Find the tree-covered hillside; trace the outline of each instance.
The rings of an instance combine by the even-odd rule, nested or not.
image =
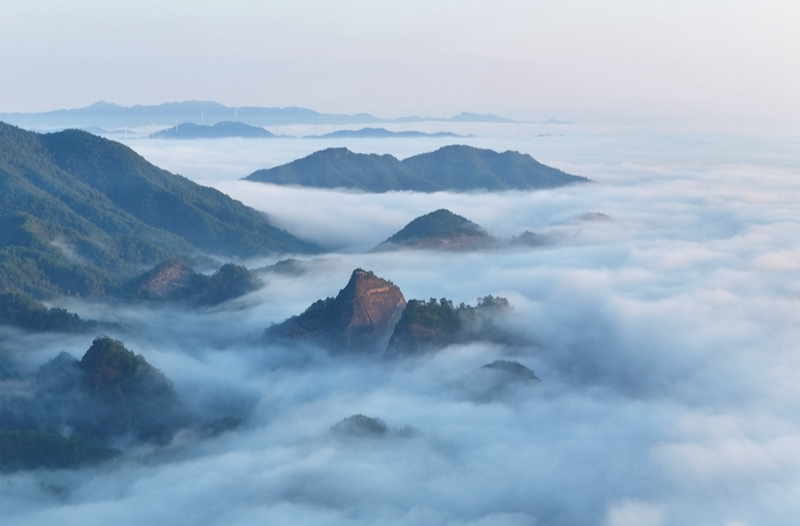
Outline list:
[[[0,291],[24,292],[40,297],[62,294],[99,295],[112,290],[147,266],[151,266],[170,257],[189,259],[207,254],[247,257],[277,253],[318,252],[318,247],[272,225],[266,216],[215,190],[157,168],[124,145],[76,130],[42,135],[0,123]]]
[[[388,250],[398,246],[406,246],[414,248],[442,248],[448,245],[454,245],[454,248],[473,248],[480,245],[485,245],[494,241],[491,235],[477,224],[461,216],[444,209],[440,209],[414,219],[402,229],[376,247],[375,251]]]

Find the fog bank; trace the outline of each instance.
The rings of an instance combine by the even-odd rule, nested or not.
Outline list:
[[[662,136],[648,150],[636,136],[610,133],[605,139],[564,137],[548,153],[554,157],[575,149],[569,168],[597,183],[534,193],[474,194],[366,194],[276,187],[219,178],[215,186],[274,217],[284,227],[334,248],[300,275],[265,274],[265,288],[217,308],[205,310],[114,308],[74,300],[63,303],[83,316],[123,323],[116,336],[168,375],[178,392],[200,406],[218,404],[250,408],[244,426],[206,441],[180,438],[163,450],[136,450],[113,464],[75,472],[31,472],[0,475],[0,508],[7,524],[275,524],[577,525],[794,524],[800,510],[800,367],[798,309],[800,303],[800,157],[797,139],[706,141],[683,148],[684,136]],[[507,297],[515,310],[502,323],[521,338],[522,345],[460,344],[420,359],[397,363],[329,356],[321,349],[257,343],[263,329],[303,310],[315,300],[336,294],[357,266],[398,284],[407,299],[447,298],[470,303],[487,293]],[[502,236],[528,230],[547,235],[551,242],[543,247],[479,253],[363,253],[417,216],[443,206]],[[477,368],[496,359],[516,360],[535,371],[542,384],[511,389],[502,396],[478,400],[465,384]],[[57,338],[8,333],[0,343],[32,367],[64,349],[79,357],[94,335]],[[355,413],[380,418],[394,431],[409,425],[413,432],[374,437],[340,436],[329,429]],[[589,211],[608,214],[610,222],[581,219]]]

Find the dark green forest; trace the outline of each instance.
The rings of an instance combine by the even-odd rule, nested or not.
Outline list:
[[[222,193],[156,167],[124,145],[77,130],[38,135],[0,122],[0,291],[23,292],[39,298],[67,295],[94,296],[106,294],[146,268],[171,257],[200,262],[209,253],[241,258],[280,253],[319,253],[320,248],[272,225],[264,214],[241,204]]]

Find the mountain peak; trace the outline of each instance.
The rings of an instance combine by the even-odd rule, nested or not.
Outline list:
[[[487,231],[475,223],[446,209],[440,209],[414,219],[398,232],[376,247],[376,251],[390,250],[402,247],[411,248],[459,250],[470,249],[490,243],[493,239]]]
[[[541,164],[527,154],[512,151],[500,152],[463,145],[449,145],[435,151],[412,156],[401,161],[391,155],[365,154],[351,152],[345,148],[328,148],[280,166],[255,171],[244,179],[254,181],[282,185],[296,185],[325,188],[355,188],[371,192],[406,191],[432,192],[441,191],[468,191],[481,190],[494,191],[543,189],[590,181],[583,177],[574,176]]]
[[[372,272],[358,268],[354,270],[347,284],[335,298],[330,297],[324,300],[318,300],[301,314],[271,327],[265,331],[265,338],[269,339],[273,337],[305,339],[331,345],[334,349],[355,352],[376,352],[384,349],[406,303],[402,293],[396,285],[377,276]]]
[[[92,387],[106,389],[117,389],[130,382],[136,375],[162,375],[142,357],[125,348],[122,342],[105,336],[101,336],[95,339],[79,363],[81,369],[87,373],[87,381]]]

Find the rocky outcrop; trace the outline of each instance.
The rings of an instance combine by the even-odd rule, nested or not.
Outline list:
[[[265,340],[286,339],[308,340],[332,350],[365,353],[379,353],[383,351],[406,304],[405,298],[398,287],[368,271],[356,268],[347,284],[336,297],[317,301],[304,312],[266,330],[264,336]]]
[[[245,267],[227,263],[210,276],[198,273],[192,268],[179,260],[167,260],[141,276],[128,283],[125,287],[125,294],[130,298],[157,301],[177,301],[184,300],[198,305],[207,306],[216,305],[258,289],[263,285],[262,281]]]
[[[136,292],[138,296],[147,299],[176,299],[184,297],[194,290],[197,274],[195,270],[182,262],[177,260],[168,260],[160,264],[136,280]]]

